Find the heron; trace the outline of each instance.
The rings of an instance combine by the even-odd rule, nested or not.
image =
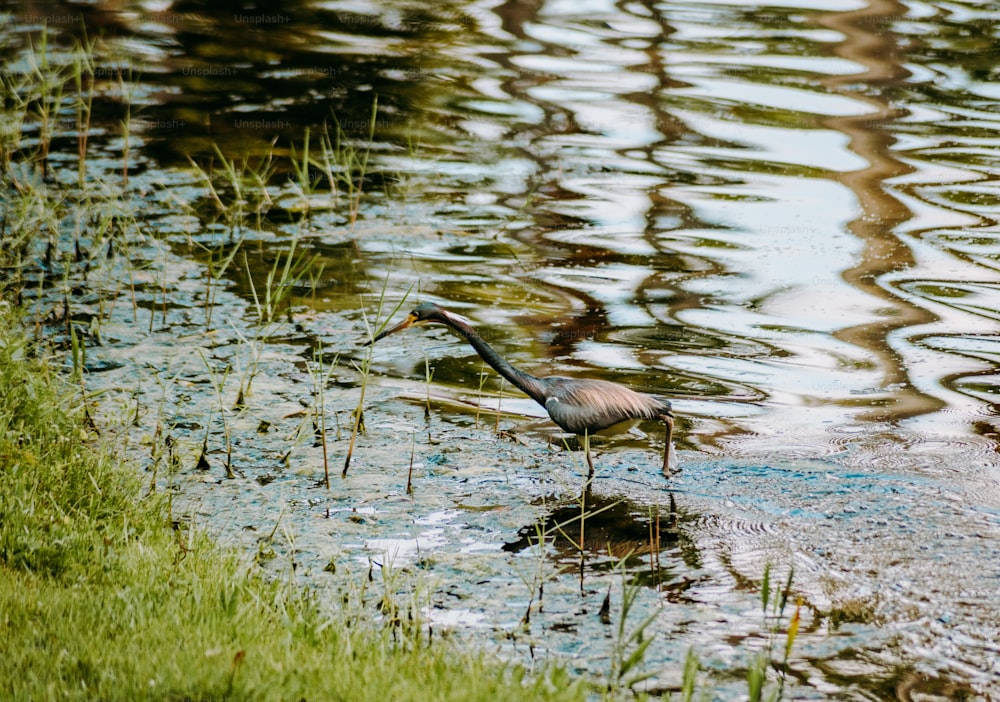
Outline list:
[[[443,324],[465,339],[485,362],[504,378],[546,409],[551,420],[563,430],[583,437],[586,460],[589,468],[588,480],[593,477],[594,467],[590,454],[589,437],[595,434],[609,435],[626,431],[642,420],[659,420],[665,424],[665,443],[663,455],[663,473],[669,477],[671,470],[671,447],[674,419],[671,403],[666,399],[634,391],[620,384],[598,379],[580,379],[557,376],[535,377],[513,366],[488,344],[465,318],[433,303],[422,303],[412,310],[403,321],[381,332],[367,342],[366,346],[413,326],[432,324]]]

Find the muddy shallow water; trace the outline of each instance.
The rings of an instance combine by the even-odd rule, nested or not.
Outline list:
[[[1000,478],[996,410],[998,311],[996,13],[987,3],[801,2],[776,3],[471,3],[424,11],[404,4],[296,4],[280,13],[222,5],[179,4],[166,9],[15,5],[1,34],[8,68],[27,73],[26,38],[47,21],[62,47],[83,23],[101,37],[89,178],[125,186],[126,198],[106,208],[121,226],[111,235],[83,217],[65,217],[49,245],[38,241],[25,295],[56,344],[67,340],[62,304],[88,340],[87,379],[99,425],[112,426],[155,485],[177,491],[177,513],[256,555],[259,565],[336,597],[368,580],[413,604],[435,630],[528,662],[559,656],[580,672],[603,677],[615,656],[623,583],[641,583],[633,625],[656,613],[643,666],[653,692],[677,686],[686,649],[694,647],[722,700],[745,696],[744,667],[770,636],[758,594],[766,562],[802,598],[802,628],[790,661],[787,693],[797,699],[977,698],[1000,690]],[[531,372],[600,377],[675,398],[680,472],[668,480],[658,473],[659,430],[597,446],[598,477],[586,495],[580,452],[567,450],[539,407],[498,383],[471,350],[445,329],[415,329],[375,346],[365,381],[366,336],[382,297],[398,318],[419,300],[437,301],[469,317],[510,360]],[[360,196],[329,191],[320,162],[310,164],[309,193],[289,165],[335,118],[351,146],[371,151]],[[74,188],[78,138],[71,112],[54,131],[50,179]],[[346,477],[340,477],[363,384],[365,421]],[[232,158],[250,155],[238,194],[211,144]],[[304,270],[293,285],[267,285],[289,256]],[[324,453],[315,418],[322,384],[330,486],[323,485]],[[121,131],[126,67],[131,72],[128,151]],[[253,181],[270,149],[274,171],[265,190]],[[215,180],[220,206],[188,156]],[[289,292],[268,317],[266,292]],[[28,125],[26,147],[45,138]]]

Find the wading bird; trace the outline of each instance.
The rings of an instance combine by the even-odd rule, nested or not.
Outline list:
[[[419,305],[400,323],[378,334],[364,345],[372,344],[383,338],[416,325],[436,323],[446,325],[465,339],[486,363],[503,377],[545,408],[553,422],[564,430],[584,437],[584,447],[589,470],[588,480],[593,476],[594,469],[589,450],[589,437],[597,433],[606,434],[620,433],[629,429],[641,420],[657,420],[665,422],[666,432],[663,460],[663,473],[669,475],[671,467],[671,445],[674,421],[674,415],[669,401],[649,395],[636,392],[612,382],[593,379],[576,379],[556,376],[539,378],[521,371],[502,358],[499,353],[485,342],[466,319],[432,303],[424,303]]]

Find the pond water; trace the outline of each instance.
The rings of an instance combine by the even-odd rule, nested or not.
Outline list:
[[[43,26],[55,64],[68,65],[72,38],[94,41],[93,100],[85,128],[69,99],[55,107],[52,120],[5,121],[5,154],[48,152],[46,187],[61,185],[70,204],[16,275],[47,334],[65,354],[70,325],[87,334],[87,378],[98,426],[117,426],[124,446],[159,487],[176,490],[179,514],[257,556],[262,566],[335,596],[381,570],[378,586],[413,604],[433,629],[528,663],[559,658],[586,675],[605,676],[624,643],[616,633],[625,584],[641,584],[627,630],[654,614],[639,689],[675,690],[687,649],[694,648],[718,699],[741,699],[752,653],[784,639],[759,607],[765,564],[801,598],[801,629],[790,657],[785,693],[796,699],[983,699],[1000,694],[1000,483],[996,378],[1000,356],[1000,94],[998,12],[989,1],[579,2],[368,3],[292,2],[279,11],[244,3],[7,3],[0,41],[8,76],[31,76]],[[531,373],[606,378],[674,399],[680,472],[668,479],[659,473],[660,432],[610,439],[596,446],[597,478],[586,493],[580,452],[567,451],[541,408],[498,382],[469,347],[443,328],[415,329],[365,349],[368,329],[420,302],[434,301],[468,317],[508,359]],[[341,477],[362,391],[365,428]],[[16,190],[4,174],[8,218]],[[83,133],[88,164],[82,176],[78,156]]]

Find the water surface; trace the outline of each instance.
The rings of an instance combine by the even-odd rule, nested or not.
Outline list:
[[[462,3],[421,9],[402,3],[297,3],[281,11],[192,2],[156,7],[11,5],[2,35],[5,59],[13,71],[27,71],[26,42],[46,22],[63,48],[84,24],[101,42],[91,153],[94,180],[128,168],[130,259],[140,272],[113,258],[94,266],[80,300],[105,321],[90,353],[92,387],[123,388],[103,409],[142,406],[134,441],[150,443],[158,425],[179,442],[180,468],[166,479],[186,497],[196,521],[253,551],[265,540],[282,555],[263,564],[321,588],[340,588],[372,567],[400,571],[431,624],[528,662],[555,655],[587,674],[605,674],[615,636],[598,612],[622,572],[644,586],[640,607],[658,613],[647,661],[654,693],[675,686],[686,648],[694,647],[723,699],[746,694],[738,675],[767,638],[758,589],[766,562],[783,577],[790,567],[803,602],[803,630],[790,665],[795,699],[975,698],[996,695],[1000,681],[1000,462],[997,457],[998,255],[996,12],[989,3],[791,2],[763,4],[732,2]],[[577,528],[582,484],[580,455],[562,450],[542,411],[487,374],[475,353],[443,329],[414,330],[375,347],[366,393],[365,426],[347,479],[339,478],[359,389],[365,330],[383,294],[387,307],[433,300],[469,317],[509,359],[531,372],[605,378],[676,398],[681,473],[667,481],[658,472],[658,439],[621,438],[600,446],[583,564],[568,535]],[[338,123],[343,143],[371,151],[360,199],[330,193],[317,166],[314,193],[304,193],[290,162]],[[213,144],[254,171],[272,154],[269,195],[242,193],[242,213],[217,208],[192,162],[216,175],[223,200],[236,202]],[[291,313],[259,325],[260,291],[293,242],[315,265],[293,288]],[[330,490],[313,487],[324,468],[311,423],[318,350],[331,374],[324,396],[334,476]],[[68,112],[53,141],[52,180],[75,182],[77,137]],[[48,270],[51,286],[34,296],[45,306],[61,301],[60,273]],[[214,289],[207,271],[238,246],[237,254]],[[252,392],[234,409],[242,380],[253,376]],[[209,471],[193,468],[207,439]],[[139,461],[152,468],[148,446],[138,445]],[[59,239],[67,253],[80,227]],[[227,443],[234,475],[222,468]],[[27,146],[43,136],[27,127]]]

